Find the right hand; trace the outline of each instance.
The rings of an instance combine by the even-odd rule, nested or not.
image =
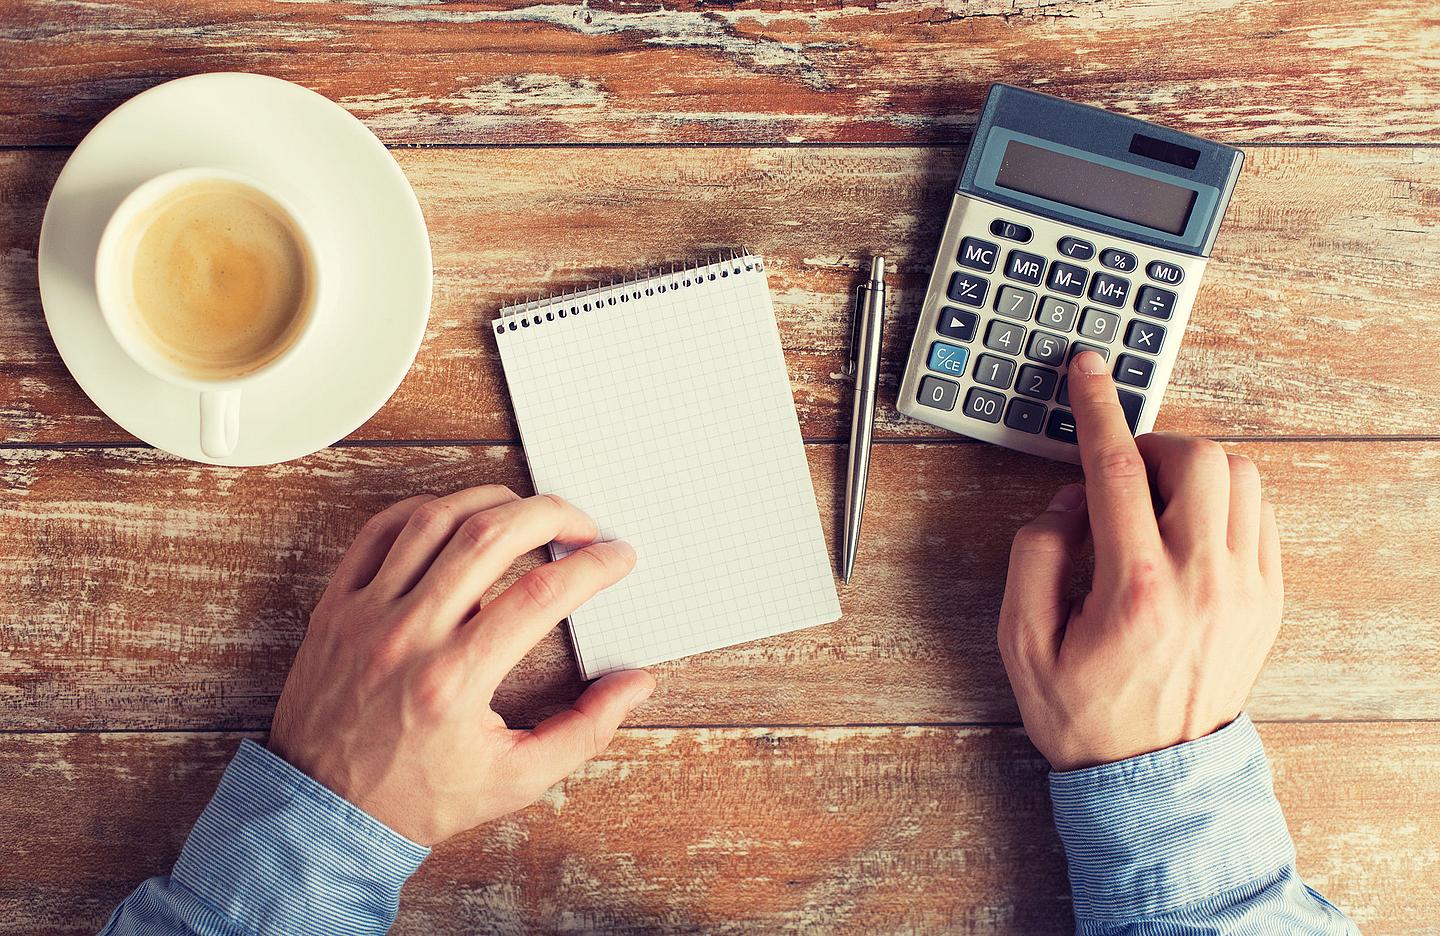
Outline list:
[[[489,705],[497,684],[539,639],[590,597],[628,574],[636,557],[625,542],[594,542],[598,531],[592,518],[556,496],[520,498],[503,486],[466,489],[441,499],[426,495],[404,500],[370,519],[352,544],[316,608],[277,706],[269,744],[277,754],[401,834],[427,845],[527,805],[606,746],[623,719],[652,692],[655,682],[645,671],[614,672],[591,685],[568,710],[550,717],[532,729],[511,731]],[[552,541],[583,548],[528,572],[482,607],[481,600],[517,557]]]
[[[1030,739],[1058,772],[1117,761],[1208,735],[1237,717],[1279,630],[1283,595],[1278,535],[1273,507],[1262,499],[1258,472],[1249,458],[1228,454],[1215,442],[1161,432],[1132,439],[1104,360],[1091,351],[1076,356],[1069,370],[1069,390],[1086,484],[1062,487],[1047,510],[1015,536],[999,625],[999,647]],[[1081,600],[1070,600],[1072,562],[1088,535],[1094,539],[1095,564],[1092,588]]]

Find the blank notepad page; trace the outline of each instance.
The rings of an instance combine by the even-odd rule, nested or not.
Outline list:
[[[493,324],[535,489],[561,495],[597,519],[602,539],[625,539],[637,551],[637,566],[626,579],[592,599],[571,616],[572,639],[586,679],[834,620],[840,611],[762,261],[748,256],[572,296],[506,309]]]

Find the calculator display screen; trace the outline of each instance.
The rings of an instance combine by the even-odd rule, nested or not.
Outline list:
[[[998,186],[1176,235],[1184,234],[1196,199],[1196,191],[1011,139],[1007,145],[995,179]]]

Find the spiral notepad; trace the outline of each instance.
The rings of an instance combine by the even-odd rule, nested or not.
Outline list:
[[[506,308],[493,324],[535,490],[560,494],[596,518],[602,539],[625,539],[637,552],[637,566],[625,580],[594,597],[571,616],[570,628],[579,665],[586,679],[836,620],[840,612],[762,260],[748,255],[671,273]],[[553,558],[566,552],[552,545]]]

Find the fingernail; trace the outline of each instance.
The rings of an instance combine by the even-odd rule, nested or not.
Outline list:
[[[1075,483],[1063,487],[1056,493],[1047,507],[1047,511],[1075,511],[1085,504],[1085,489],[1083,484]]]
[[[1106,362],[1098,353],[1091,351],[1084,351],[1076,356],[1071,362],[1071,366],[1083,373],[1089,375],[1094,375],[1102,373],[1106,370]]]

